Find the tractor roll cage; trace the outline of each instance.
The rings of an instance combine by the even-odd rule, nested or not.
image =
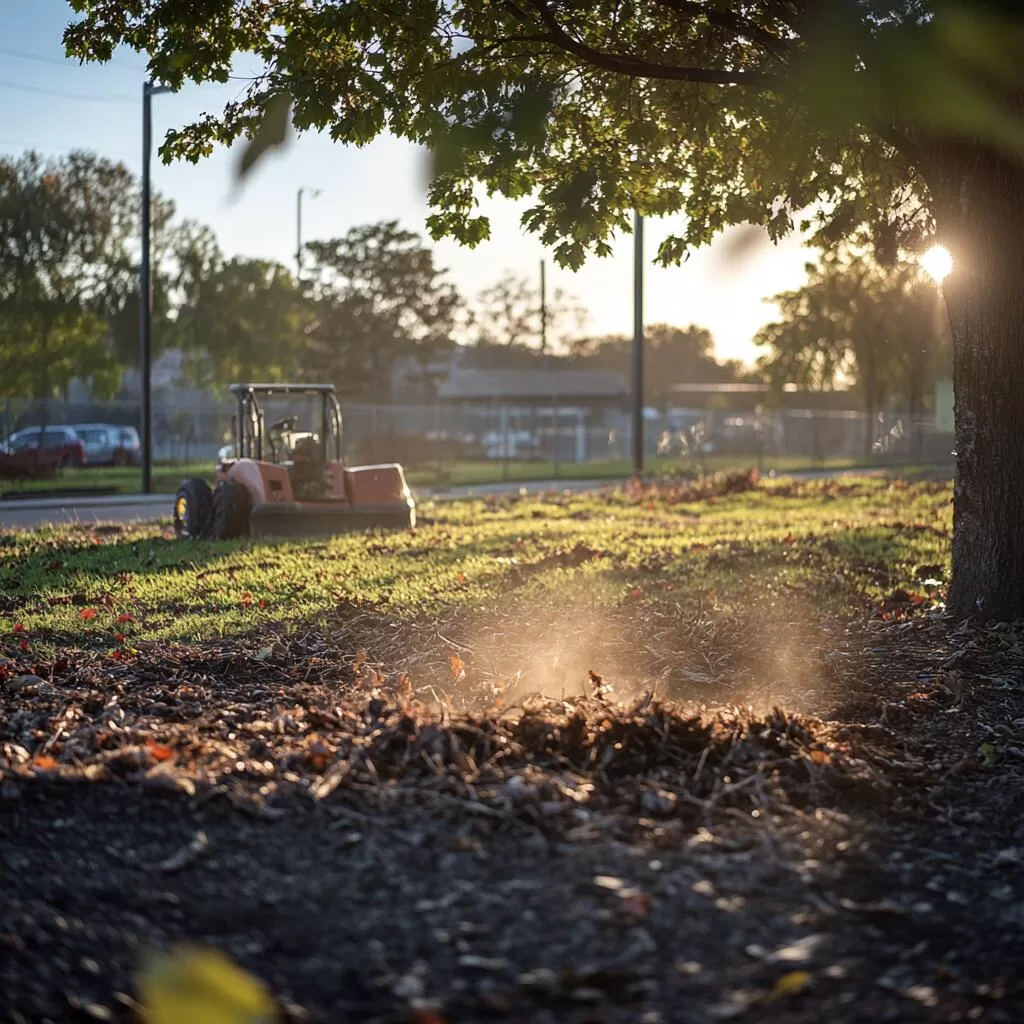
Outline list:
[[[278,395],[320,395],[320,446],[322,461],[331,461],[328,446],[328,436],[334,426],[334,459],[340,461],[342,456],[342,413],[332,385],[308,384],[233,384],[228,390],[237,397],[237,412],[235,432],[235,453],[238,458],[263,459],[264,424],[263,411],[256,396],[271,397]]]

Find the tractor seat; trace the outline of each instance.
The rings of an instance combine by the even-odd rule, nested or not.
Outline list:
[[[330,496],[331,490],[327,472],[327,466],[322,462],[305,459],[299,459],[294,461],[289,461],[283,464],[288,471],[295,499],[300,501],[324,499]]]
[[[301,437],[296,440],[292,450],[292,456],[295,461],[301,461],[320,462],[320,453],[318,450],[318,438],[315,434],[311,436]]]

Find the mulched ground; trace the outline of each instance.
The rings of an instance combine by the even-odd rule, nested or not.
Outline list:
[[[653,694],[619,689],[595,673],[558,701],[500,684],[473,663],[459,623],[422,629],[413,684],[400,663],[371,663],[362,652],[395,625],[369,611],[348,608],[333,624],[269,638],[144,649],[120,666],[100,658],[38,666],[8,663],[0,689],[0,1021],[132,1020],[139,958],[146,949],[190,939],[220,947],[270,985],[287,1020],[342,1021],[788,1021],[1020,1021],[1024,1006],[1024,626],[955,627],[932,615],[835,627],[818,645],[785,712],[710,703],[711,675],[744,670],[741,657]]]

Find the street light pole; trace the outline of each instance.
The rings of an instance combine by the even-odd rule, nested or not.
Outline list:
[[[151,232],[151,194],[150,167],[152,144],[152,126],[151,99],[153,95],[171,91],[169,87],[156,85],[146,80],[143,84],[143,151],[142,168],[140,288],[140,357],[139,361],[140,391],[141,491],[145,494],[152,493],[152,420],[151,397],[152,313],[153,303],[150,260]]]
[[[305,187],[300,187],[297,192],[296,211],[296,251],[297,281],[301,280],[302,270],[302,253],[303,249],[302,236],[302,206],[303,194],[308,191],[313,199],[321,194],[320,189],[308,189]]]
[[[632,353],[632,427],[633,473],[637,479],[642,479],[644,467],[644,422],[643,417],[644,403],[643,370],[644,326],[643,301],[643,216],[634,210],[634,331]]]

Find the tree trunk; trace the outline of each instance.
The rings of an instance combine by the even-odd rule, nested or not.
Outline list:
[[[1024,306],[1020,291],[1024,273],[1024,166],[978,147],[949,145],[939,151],[927,176],[935,201],[940,238],[953,254],[954,268],[944,288],[954,346],[955,444],[956,462],[951,586],[948,607],[958,617],[974,615],[993,621],[1024,618],[1024,332]]]

